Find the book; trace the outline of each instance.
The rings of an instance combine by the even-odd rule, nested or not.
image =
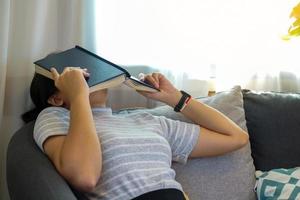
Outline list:
[[[76,47],[57,53],[48,55],[44,58],[34,62],[35,66],[35,72],[51,79],[53,79],[50,69],[53,67],[59,72],[57,73],[62,73],[65,67],[76,67],[87,68],[87,70],[90,75],[86,80],[91,92],[103,89],[114,87],[119,85],[123,83],[130,87],[140,91],[154,92],[158,92],[160,90],[153,86],[142,81],[130,75],[128,71],[121,67],[83,48],[79,46],[74,46]]]

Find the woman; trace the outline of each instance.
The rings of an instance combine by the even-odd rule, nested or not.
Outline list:
[[[154,93],[139,92],[146,97],[160,101],[179,110],[186,117],[192,120],[196,124],[191,124],[156,116],[146,113],[142,113],[123,115],[112,115],[111,108],[106,108],[107,90],[102,90],[89,94],[89,89],[85,79],[89,75],[86,70],[77,68],[67,67],[60,75],[55,69],[51,70],[56,87],[52,87],[48,79],[36,74],[31,84],[31,96],[37,108],[35,114],[39,113],[34,130],[34,139],[41,149],[53,163],[59,173],[75,188],[85,193],[89,199],[132,199],[139,200],[144,199],[181,200],[185,199],[181,185],[175,181],[175,172],[171,168],[171,162],[175,161],[185,163],[190,158],[221,155],[239,149],[248,143],[248,135],[231,120],[216,110],[189,97],[175,88],[162,74],[155,73],[145,76],[144,80],[161,91]],[[42,85],[48,83],[47,89]],[[41,110],[51,104],[51,107]]]

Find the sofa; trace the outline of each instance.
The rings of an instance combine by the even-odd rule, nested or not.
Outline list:
[[[288,168],[300,166],[300,118],[297,112],[300,108],[300,95],[268,92],[256,92],[249,90],[242,90],[240,86],[236,86],[230,90],[218,93],[211,97],[197,98],[198,100],[215,108],[230,118],[242,128],[249,133],[250,141],[248,145],[234,152],[216,157],[192,159],[184,165],[173,162],[172,167],[176,172],[176,178],[181,184],[191,200],[248,200],[261,199],[256,193],[257,179],[255,172],[260,170],[264,172],[277,168]],[[34,122],[30,122],[17,131],[11,139],[7,152],[7,181],[9,193],[12,200],[47,200],[65,200],[86,199],[83,195],[70,187],[64,179],[59,175],[50,161],[40,150],[35,143],[32,137]],[[162,115],[177,120],[190,121],[179,113],[175,113],[169,106],[162,106],[151,109],[133,108],[116,111],[114,114],[122,115],[133,112],[148,112],[154,115]]]

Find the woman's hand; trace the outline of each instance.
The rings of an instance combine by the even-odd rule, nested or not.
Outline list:
[[[60,75],[55,68],[51,68],[51,72],[55,83],[55,85],[61,93],[64,101],[65,102],[69,104],[74,100],[81,96],[89,98],[89,88],[86,82],[85,77],[89,77],[89,73],[87,73],[87,69],[83,69],[72,67],[66,67],[63,72]]]
[[[182,95],[180,91],[174,87],[170,81],[161,74],[159,73],[154,73],[146,75],[145,75],[143,79],[141,80],[151,85],[160,90],[160,92],[153,92],[155,93],[150,92],[146,92],[138,91],[139,93],[148,98],[149,98],[163,102],[167,104],[172,107],[176,107],[175,106],[179,101]]]

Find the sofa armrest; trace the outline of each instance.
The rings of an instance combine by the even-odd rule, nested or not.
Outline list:
[[[34,121],[26,125],[16,132],[10,141],[7,151],[7,181],[9,193],[12,200],[26,199],[35,200],[74,200],[78,199],[73,191],[61,176],[57,172],[51,162],[40,150],[34,141],[32,135],[33,133]]]

